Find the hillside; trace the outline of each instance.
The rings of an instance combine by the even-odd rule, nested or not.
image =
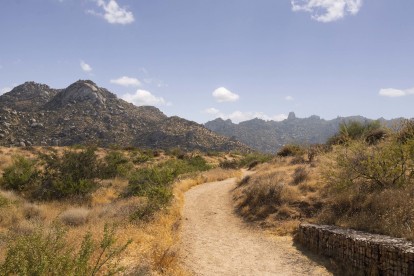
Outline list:
[[[325,143],[328,138],[337,133],[340,123],[353,120],[363,122],[371,120],[361,116],[341,117],[331,120],[326,120],[322,119],[318,116],[314,115],[307,118],[297,118],[295,114],[291,112],[286,120],[282,121],[265,121],[261,119],[254,119],[236,124],[229,120],[224,120],[220,118],[207,122],[205,125],[208,129],[231,138],[236,139],[259,151],[273,153],[286,144],[292,143],[297,144],[306,144]],[[388,120],[380,119],[382,123],[391,126],[401,119]]]
[[[28,146],[32,145],[53,146],[64,146],[91,143],[103,146],[115,145],[124,146],[134,146],[146,148],[167,148],[179,147],[186,150],[192,150],[196,149],[205,151],[209,150],[226,151],[232,150],[247,151],[248,147],[239,142],[217,134],[199,124],[177,117],[168,117],[155,107],[146,106],[138,107],[121,99],[106,89],[97,86],[94,82],[87,80],[80,80],[63,89],[53,89],[46,85],[33,82],[27,82],[14,88],[12,91],[0,96],[0,146]]]

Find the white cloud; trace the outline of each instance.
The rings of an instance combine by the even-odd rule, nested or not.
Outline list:
[[[82,60],[80,63],[80,65],[83,71],[86,72],[90,72],[92,71],[92,67],[88,64]]]
[[[402,90],[401,89],[387,88],[386,89],[382,89],[379,91],[379,95],[381,96],[390,97],[401,97],[414,94],[414,88]]]
[[[287,101],[294,101],[294,97],[290,96],[286,96],[285,99]]]
[[[233,102],[238,100],[239,99],[239,95],[236,94],[223,87],[219,87],[221,88],[216,89],[212,94],[215,99],[219,102]]]
[[[153,106],[168,106],[172,104],[168,102],[162,97],[158,97],[154,95],[150,92],[145,90],[138,90],[133,94],[127,93],[122,97],[125,101],[130,102],[138,106],[148,105]]]
[[[116,0],[110,0],[107,2],[104,0],[95,0],[98,6],[103,9],[104,13],[104,14],[91,10],[87,11],[88,13],[99,16],[103,17],[105,20],[111,24],[130,24],[135,21],[134,16],[132,12],[127,10],[125,7],[120,7],[117,2]]]
[[[210,115],[219,115],[221,114],[219,110],[215,108],[208,108],[204,110],[204,112]]]
[[[343,18],[349,14],[354,15],[358,13],[362,5],[362,0],[291,0],[292,10],[296,12],[297,11],[303,11],[311,13],[311,17],[315,20],[322,22],[330,22],[338,20]]]
[[[0,91],[0,95],[4,95],[3,94],[11,91],[13,89],[9,87],[3,87],[5,88],[1,88]]]
[[[123,76],[117,79],[111,79],[110,81],[111,83],[127,87],[133,86],[131,87],[137,87],[141,85],[141,83],[138,79],[129,77],[127,76]]]
[[[227,114],[224,113],[215,108],[209,108],[204,110],[204,114],[205,113],[212,116],[216,118],[219,117],[223,119],[229,119],[236,123],[253,119],[257,118],[262,119],[267,121],[272,120],[277,121],[281,121],[287,119],[288,115],[282,114],[272,115],[270,116],[262,112],[249,112],[235,111],[231,113]]]

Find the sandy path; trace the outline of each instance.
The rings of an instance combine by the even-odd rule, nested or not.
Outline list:
[[[291,238],[281,238],[271,237],[261,232],[251,229],[234,214],[230,191],[235,187],[235,179],[230,179],[223,181],[204,184],[196,187],[186,192],[183,219],[181,251],[182,263],[195,275],[320,275],[331,275],[327,270],[313,262],[293,247]]]

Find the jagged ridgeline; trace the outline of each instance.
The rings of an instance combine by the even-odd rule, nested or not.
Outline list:
[[[331,136],[338,132],[341,123],[352,121],[357,121],[363,123],[373,121],[361,116],[339,117],[332,120],[326,120],[322,119],[318,116],[314,115],[307,118],[297,118],[295,113],[291,112],[286,120],[280,121],[266,121],[259,119],[255,119],[235,124],[230,120],[216,119],[205,124],[207,128],[220,134],[228,137],[232,137],[259,151],[273,153],[286,144],[304,144],[304,145],[325,143]],[[378,120],[384,125],[391,127],[395,126],[404,119],[400,118],[390,120],[386,120],[382,118]]]
[[[235,140],[219,135],[199,124],[177,117],[168,117],[155,107],[145,106],[138,107],[121,99],[106,89],[97,86],[94,82],[87,80],[80,80],[63,89],[53,89],[46,85],[33,82],[26,82],[0,97],[0,146],[66,146],[78,144],[96,144],[102,146],[118,145],[165,149],[179,147],[185,150],[222,151],[250,151],[247,146]]]

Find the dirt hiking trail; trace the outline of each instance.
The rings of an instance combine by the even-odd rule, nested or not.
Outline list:
[[[183,211],[183,221],[181,237],[180,255],[184,266],[194,275],[209,275],[213,276],[224,275],[253,275],[257,276],[270,275],[333,275],[323,267],[312,261],[295,248],[292,244],[292,239],[287,237],[273,237],[250,227],[234,214],[231,193],[236,184],[236,179],[229,179],[224,181],[207,183],[193,188],[185,193],[185,203]]]

